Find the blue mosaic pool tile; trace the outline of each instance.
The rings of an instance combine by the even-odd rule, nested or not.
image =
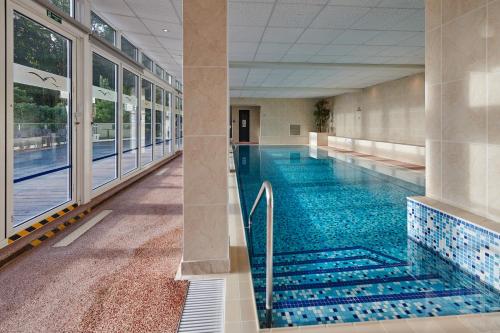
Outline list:
[[[455,264],[467,272],[475,276],[488,285],[500,290],[500,234],[435,209],[408,197],[407,211],[408,237],[438,253],[439,255]]]
[[[326,306],[342,304],[369,303],[374,302],[407,300],[435,298],[442,297],[461,296],[479,294],[478,290],[471,288],[470,289],[461,288],[461,289],[436,291],[416,292],[377,295],[350,297],[332,298],[316,300],[286,301],[273,302],[273,308],[276,309],[300,307],[321,306]],[[257,303],[257,310],[264,310],[266,305],[262,302]]]
[[[340,267],[326,268],[322,268],[311,270],[296,271],[282,272],[278,272],[273,274],[274,277],[276,277],[302,275],[318,274],[343,272],[361,270],[369,270],[383,268],[397,267],[409,265],[405,263],[396,263],[392,264],[386,264],[370,265],[354,266]],[[257,273],[252,275],[254,279],[262,278],[265,278],[265,273]]]
[[[319,154],[314,159],[309,157],[307,147],[243,146],[235,150],[235,163],[244,223],[248,227],[248,214],[263,181],[272,182],[274,194],[274,232],[273,327],[292,326],[464,314],[500,311],[500,294],[490,287],[426,247],[418,244],[407,236],[407,197],[423,195],[426,191],[421,187]],[[266,206],[261,202],[255,213],[251,230],[245,229],[250,251],[250,261],[259,320],[261,327],[265,325],[265,312],[262,307],[265,299]]]

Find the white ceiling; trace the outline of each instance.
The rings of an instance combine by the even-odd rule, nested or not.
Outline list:
[[[233,65],[237,62],[245,62],[245,68],[230,68],[231,97],[316,97],[343,93],[345,88],[361,88],[423,71],[423,68],[382,66],[386,64],[424,64],[424,0],[229,0],[229,60]],[[358,63],[363,64],[382,64],[375,66],[317,68],[312,65],[308,68],[307,63],[318,64]],[[273,68],[272,64],[262,69],[261,62],[280,63],[297,63],[301,65],[289,68]]]
[[[135,45],[145,51],[146,54],[170,73],[182,81],[182,0],[91,0],[92,6],[96,13],[114,27],[122,31],[123,35]],[[162,30],[167,28],[168,32]]]
[[[424,0],[228,0],[229,36],[230,86],[232,97],[315,97],[338,94],[352,88],[361,88],[423,71],[423,68],[398,66],[391,68],[391,64],[424,64]],[[162,66],[177,77],[182,79],[182,0],[92,0],[95,10]],[[378,64],[381,66],[338,67],[308,68],[307,64],[327,64],[351,63],[358,64]],[[279,67],[273,68],[272,63],[291,63],[301,66]],[[245,61],[244,67],[234,65]],[[263,69],[262,63],[271,63]]]

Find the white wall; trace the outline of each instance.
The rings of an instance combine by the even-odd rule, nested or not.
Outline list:
[[[425,145],[425,78],[423,73],[365,88],[358,92],[340,95],[333,98],[334,122],[336,136],[415,145]]]
[[[260,133],[259,144],[308,144],[309,139],[308,134],[310,131],[314,131],[314,121],[313,112],[316,99],[275,99],[253,98],[231,98],[231,106],[256,106],[260,107]],[[289,136],[289,124],[296,124],[301,125],[301,136]]]
[[[426,103],[427,143],[426,196],[500,222],[500,101],[499,97],[500,85],[500,1],[468,1],[466,6],[446,6],[450,1],[426,0],[426,84],[427,94]]]

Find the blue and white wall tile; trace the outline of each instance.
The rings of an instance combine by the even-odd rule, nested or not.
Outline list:
[[[430,207],[409,197],[408,202],[408,236],[415,241],[433,250],[446,259],[451,261],[467,272],[472,274],[488,285],[500,290],[500,234],[462,219],[450,215]]]

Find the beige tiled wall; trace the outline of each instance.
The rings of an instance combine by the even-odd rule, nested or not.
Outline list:
[[[423,145],[425,141],[424,81],[424,74],[422,73],[404,78],[387,82],[366,88],[359,92],[340,95],[333,98],[334,120],[335,132],[337,136],[415,145]]]
[[[260,144],[308,144],[309,136],[308,132],[314,131],[314,120],[313,116],[314,106],[316,99],[268,99],[246,98],[231,98],[231,105],[239,105],[256,106],[260,107],[260,136],[259,140]],[[297,124],[301,125],[301,136],[289,136],[289,124]]]
[[[426,0],[426,119],[427,173],[427,196],[495,220],[500,222],[500,97],[500,16],[500,1],[476,0]]]
[[[228,117],[227,56],[227,0],[183,0],[183,15],[184,65],[183,69],[185,110],[184,135],[184,231],[182,270],[184,275],[223,272],[227,272],[229,268],[228,205],[227,163],[228,147],[227,121]]]

